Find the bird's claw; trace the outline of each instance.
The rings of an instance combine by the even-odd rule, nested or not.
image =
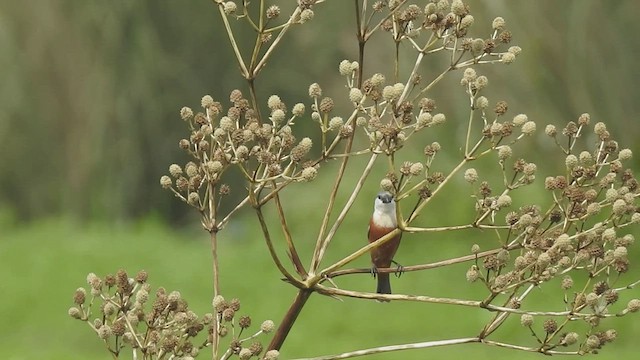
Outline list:
[[[372,266],[370,270],[371,276],[372,274],[373,278],[376,278],[377,277],[378,271],[377,267],[373,266]]]
[[[396,271],[394,273],[395,276],[399,278],[403,273],[404,271],[404,267],[395,261],[392,260],[392,263],[397,266],[396,269]]]

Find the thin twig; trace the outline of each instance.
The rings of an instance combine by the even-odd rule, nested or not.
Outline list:
[[[474,343],[482,341],[478,338],[458,338],[460,339],[443,340],[424,342],[406,344],[385,346],[355,351],[334,355],[323,356],[310,358],[300,358],[294,360],[328,360],[343,359],[361,356],[395,351],[428,348],[441,346],[454,345],[469,343]]]

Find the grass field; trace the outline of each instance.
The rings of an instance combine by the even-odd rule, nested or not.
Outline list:
[[[78,286],[86,286],[85,277],[90,272],[105,275],[123,268],[132,273],[145,268],[153,287],[163,286],[168,290],[179,290],[189,302],[191,308],[199,314],[209,311],[211,299],[209,246],[206,234],[195,227],[178,231],[168,228],[159,221],[150,218],[135,224],[95,224],[82,227],[67,219],[51,219],[29,224],[18,224],[8,219],[1,220],[0,265],[3,299],[0,304],[0,358],[12,360],[27,359],[110,359],[101,343],[85,324],[70,318],[66,311],[72,304],[72,293]],[[303,311],[282,351],[283,359],[342,352],[375,346],[475,336],[489,316],[488,312],[445,305],[392,302],[387,304],[349,299],[340,301],[314,294]],[[294,289],[282,281],[266,252],[262,239],[254,230],[258,222],[248,212],[222,233],[221,244],[222,290],[227,298],[238,297],[242,303],[241,313],[251,315],[255,325],[267,319],[279,322],[295,293]],[[469,299],[481,299],[482,291],[480,284],[469,284],[463,279],[467,265],[441,270],[405,274],[399,279],[392,278],[395,291],[436,296],[456,296]],[[475,344],[399,352],[369,357],[373,359],[455,359],[465,357],[476,359],[538,359],[543,356]],[[434,261],[450,255],[467,253],[470,244],[479,240],[474,233],[458,234],[459,239],[423,239],[407,234],[397,257],[405,264]],[[599,359],[634,359],[640,349],[636,340],[640,327],[637,317],[628,316],[614,321],[602,321],[602,329],[613,327],[618,330],[618,341],[604,348]],[[329,261],[356,249],[363,243],[363,229],[346,224],[346,229],[329,248]],[[527,308],[562,309],[557,283],[550,282],[525,304]],[[497,339],[533,346],[535,341],[514,316],[496,335]],[[339,287],[368,291],[375,289],[374,281],[368,274],[337,278]],[[313,245],[313,240],[299,242],[301,254],[308,254]],[[619,306],[623,309],[630,296],[639,297],[637,289],[621,297]],[[292,221],[294,234],[304,230],[304,221]],[[353,218],[366,216],[364,208],[354,209]],[[298,210],[292,217],[302,219],[310,214]],[[367,267],[367,259],[358,259],[354,266]],[[542,319],[536,318],[536,326],[541,327]]]

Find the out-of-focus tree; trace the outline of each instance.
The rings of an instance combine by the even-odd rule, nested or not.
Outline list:
[[[0,204],[26,219],[51,214],[70,213],[84,217],[130,218],[160,209],[165,214],[171,213],[170,200],[154,185],[159,175],[166,171],[163,160],[179,152],[164,145],[165,140],[176,138],[181,124],[175,122],[175,109],[204,93],[221,96],[230,92],[238,79],[225,34],[210,2],[139,1],[129,2],[80,2],[68,0],[0,2],[0,64],[3,76],[0,85],[0,139],[2,146],[0,169]],[[596,120],[606,120],[622,142],[632,144],[639,127],[633,116],[640,111],[635,81],[640,75],[634,62],[640,53],[640,44],[634,38],[640,26],[633,18],[640,8],[637,1],[531,1],[469,2],[475,13],[490,18],[499,8],[505,19],[519,19],[509,24],[518,41],[529,45],[518,69],[506,70],[518,80],[506,99],[513,108],[528,108],[531,119],[567,121],[586,111]],[[331,16],[318,16],[318,24],[299,32],[273,57],[272,62],[286,61],[290,65],[286,74],[265,69],[263,87],[259,83],[256,90],[264,94],[277,92],[284,98],[296,90],[287,88],[288,79],[316,79],[336,67],[327,58],[352,58],[357,49],[343,39],[354,31],[354,25],[346,21],[348,15],[337,11],[339,4],[329,1],[321,11],[333,12]],[[460,100],[443,96],[438,104],[454,118],[464,114],[447,103]],[[455,81],[441,85],[443,93],[454,94]],[[317,32],[317,28],[328,28],[322,22],[331,22],[332,32]],[[391,61],[382,57],[371,61]],[[544,157],[546,149],[537,152]]]

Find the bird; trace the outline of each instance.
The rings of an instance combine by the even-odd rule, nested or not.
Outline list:
[[[379,239],[397,228],[396,207],[396,202],[392,193],[385,191],[378,193],[375,200],[373,213],[369,223],[368,234],[368,241],[371,243]],[[389,273],[377,273],[377,268],[389,268],[392,263],[398,265],[398,270],[397,275],[401,273],[401,266],[393,260],[400,243],[402,233],[398,233],[394,238],[375,248],[371,249],[372,272],[375,278],[377,274],[377,293],[382,294],[391,294],[391,288],[390,284]]]

